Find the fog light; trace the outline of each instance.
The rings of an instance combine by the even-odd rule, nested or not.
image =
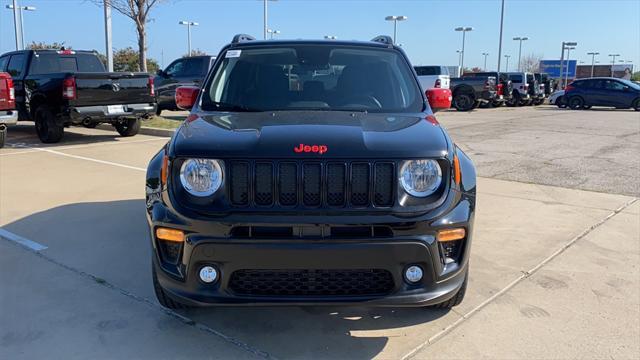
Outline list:
[[[200,269],[199,276],[201,278],[199,279],[205,283],[212,283],[216,281],[218,276],[218,272],[217,271],[214,267],[210,266],[205,266]]]
[[[412,283],[416,283],[420,281],[422,279],[423,275],[423,270],[418,266],[413,265],[415,266],[410,266],[405,272],[405,278],[408,282]]]

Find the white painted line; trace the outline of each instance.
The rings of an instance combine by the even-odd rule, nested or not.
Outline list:
[[[47,249],[48,247],[31,240],[22,237],[6,230],[0,228],[0,237],[5,239],[16,243],[27,248],[37,252]]]
[[[49,149],[45,148],[34,148],[39,151],[46,152],[62,156],[83,160],[114,166],[119,167],[135,170],[139,171],[146,172],[146,169],[118,163],[102,160],[81,156],[69,154]]]
[[[155,138],[127,141],[122,141],[103,143],[105,142],[100,142],[85,144],[63,146],[61,147],[56,147],[56,150],[69,150],[87,148],[102,146],[117,145],[132,144],[156,141],[162,140],[167,141],[171,138],[167,137],[153,137]],[[0,153],[0,156],[4,156],[24,154],[36,152],[40,149],[45,149],[47,148],[35,147],[30,146],[27,144],[19,143],[17,144],[13,144],[5,149],[9,150],[18,149],[25,149],[22,151],[18,151],[6,153]]]
[[[572,238],[559,249],[550,255],[528,271],[522,273],[521,275],[506,286],[469,311],[421,344],[416,347],[400,359],[405,360],[412,358],[418,353],[452,331],[476,313],[491,303],[497,298],[501,296],[522,281],[531,276],[556,257],[568,249],[568,248],[616,215],[639,200],[635,198],[624,204],[596,223],[586,229],[578,235]]]

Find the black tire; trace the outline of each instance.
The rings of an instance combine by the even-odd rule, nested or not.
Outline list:
[[[493,102],[484,102],[479,105],[479,108],[486,109],[488,109],[494,107],[494,106]]]
[[[142,121],[138,118],[133,119],[127,119],[117,123],[113,125],[121,136],[126,137],[130,137],[135,135],[140,131]]]
[[[556,100],[556,106],[559,108],[566,108],[567,106],[564,96],[559,96]]]
[[[584,110],[588,110],[592,108],[592,106],[590,105],[585,105],[581,108]]]
[[[500,107],[504,106],[505,102],[503,101],[493,101],[492,106],[497,108]]]
[[[460,304],[463,300],[465,296],[467,287],[468,279],[468,269],[465,275],[465,278],[461,287],[453,297],[448,300],[438,304],[433,305],[432,308],[441,309],[450,309]]]
[[[454,98],[454,107],[455,107],[457,111],[469,111],[473,109],[475,105],[475,102],[472,96],[468,94],[464,93],[460,94],[457,94]]]
[[[638,99],[636,99],[633,104],[633,107],[635,111],[640,111],[640,98]]]
[[[56,143],[60,141],[64,134],[64,128],[63,124],[58,124],[53,113],[47,105],[40,105],[35,112],[35,124],[37,134],[42,143]]]
[[[568,105],[572,110],[581,110],[585,105],[584,101],[581,97],[577,96],[569,98]]]
[[[160,116],[163,109],[158,105],[157,105],[155,114],[158,116]]]
[[[3,148],[5,144],[5,142],[7,135],[7,127],[0,129],[0,148]]]
[[[92,128],[90,129],[96,128],[99,123],[97,122],[91,122],[89,123],[83,123],[83,126],[86,128]]]
[[[518,91],[514,91],[514,93],[512,97],[508,100],[507,105],[507,106],[512,107],[520,106],[521,100],[521,96]]]
[[[153,280],[154,292],[159,303],[164,307],[170,309],[183,309],[188,308],[188,306],[172,299],[168,295],[159,283],[157,279],[157,275],[155,269],[156,268],[152,268],[152,276]]]

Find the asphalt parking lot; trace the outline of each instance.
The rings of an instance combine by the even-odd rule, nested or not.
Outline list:
[[[64,358],[340,358],[360,359],[503,358],[638,358],[640,354],[640,176],[640,112],[617,110],[569,111],[545,106],[438,113],[438,119],[462,148],[474,159],[479,172],[477,217],[471,259],[470,286],[464,302],[452,311],[412,308],[315,307],[248,307],[197,309],[175,312],[162,309],[156,302],[151,284],[150,248],[144,211],[144,172],[148,161],[168,138],[144,135],[121,139],[114,130],[69,128],[61,144],[41,145],[30,122],[10,129],[6,148],[0,149],[0,359]]]

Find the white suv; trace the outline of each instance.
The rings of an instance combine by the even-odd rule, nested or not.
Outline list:
[[[450,77],[448,69],[446,66],[413,66],[418,76],[419,81],[422,88],[425,91],[432,88],[440,88],[449,89],[450,84]]]

